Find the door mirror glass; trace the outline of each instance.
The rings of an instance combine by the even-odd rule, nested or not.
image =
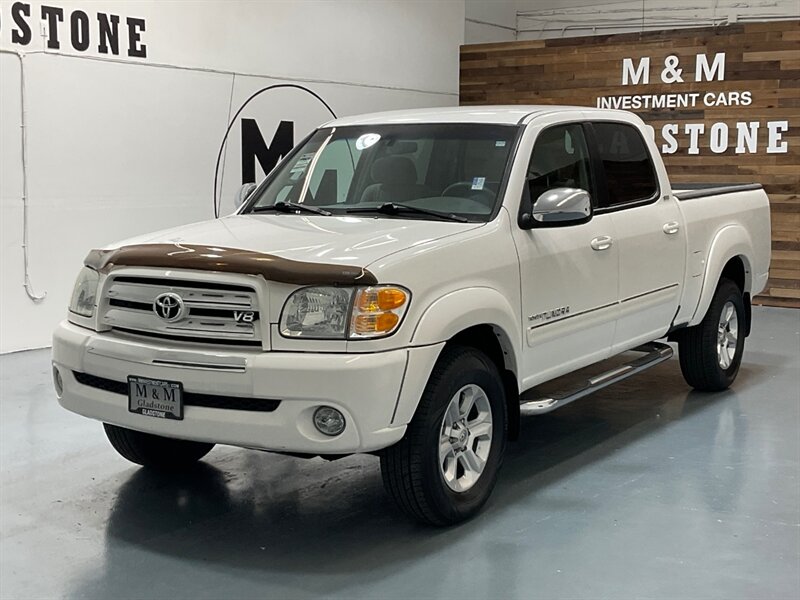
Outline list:
[[[234,205],[237,210],[249,197],[256,188],[257,186],[254,182],[249,182],[242,185],[237,192],[234,198]]]
[[[548,190],[540,195],[536,200],[533,206],[532,217],[535,226],[552,226],[578,224],[587,222],[592,216],[591,196],[585,189],[562,187]]]

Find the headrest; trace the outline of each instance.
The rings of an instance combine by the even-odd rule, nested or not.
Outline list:
[[[374,162],[371,168],[371,175],[374,182],[384,184],[402,184],[409,185],[417,183],[417,174],[415,164],[410,158],[402,156],[388,156],[379,159]]]

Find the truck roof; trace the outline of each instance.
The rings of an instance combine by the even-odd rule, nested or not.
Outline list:
[[[489,105],[485,106],[437,107],[420,109],[400,110],[366,114],[339,118],[328,122],[325,126],[340,126],[386,124],[435,123],[460,123],[517,124],[527,116],[557,112],[597,110],[590,107],[543,105]]]

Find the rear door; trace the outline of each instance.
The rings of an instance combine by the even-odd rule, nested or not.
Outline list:
[[[677,313],[685,268],[686,234],[677,200],[666,190],[662,192],[649,150],[639,128],[630,123],[594,121],[588,130],[600,184],[596,214],[605,216],[613,221],[619,255],[619,316],[612,346],[613,354],[657,338],[665,333]]]
[[[609,356],[616,320],[618,285],[618,254],[612,217],[607,214],[596,216],[587,223],[567,226],[545,227],[524,230],[514,225],[513,233],[519,256],[522,305],[522,324],[526,345],[523,357],[524,373],[521,383],[524,389]],[[544,125],[535,138],[528,165],[527,185],[532,201],[551,189],[562,187],[581,188],[595,196],[597,185],[593,176],[584,126],[581,122],[563,123],[563,118],[553,117],[553,125]]]

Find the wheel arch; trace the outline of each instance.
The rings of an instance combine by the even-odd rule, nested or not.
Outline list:
[[[519,409],[518,404],[519,390],[517,377],[519,366],[521,340],[513,334],[520,328],[516,326],[516,317],[507,299],[493,288],[467,288],[446,295],[433,302],[420,319],[412,337],[412,346],[429,346],[438,348],[434,360],[427,361],[424,371],[415,367],[415,377],[406,377],[392,424],[407,424],[413,417],[434,365],[444,348],[454,345],[470,346],[484,352],[496,365],[501,375],[509,411],[509,438],[515,439],[519,426]]]
[[[493,288],[483,287],[471,287],[451,292],[435,300],[422,315],[412,335],[411,344],[417,346],[448,342],[460,335],[464,338],[475,337],[485,340],[491,339],[484,333],[491,331],[502,352],[502,367],[517,375],[519,367],[521,336],[513,334],[521,329],[517,323],[518,318],[506,297]],[[482,332],[484,337],[477,335]]]
[[[753,275],[750,257],[754,255],[754,247],[749,234],[743,226],[733,225],[724,228],[718,232],[711,244],[706,265],[700,297],[689,326],[697,325],[704,317],[710,305],[719,282],[724,277],[731,279],[741,289],[746,300],[746,306],[749,306],[749,296],[752,289]]]

